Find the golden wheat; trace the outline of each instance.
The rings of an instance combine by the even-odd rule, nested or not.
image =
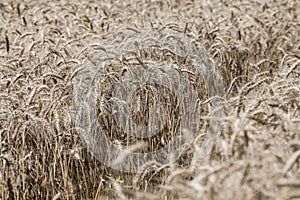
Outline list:
[[[0,3],[0,195],[1,199],[208,199],[299,199],[300,161],[299,157],[300,141],[300,62],[299,1],[294,0],[272,1],[221,1],[217,0],[203,1],[144,1],[128,0],[121,2],[114,2],[109,0],[76,2],[62,1],[24,1],[4,1]],[[162,52],[146,49],[138,54],[129,54],[120,61],[112,64],[105,76],[107,94],[119,76],[143,62],[177,63],[178,71],[197,87],[202,95],[203,114],[202,119],[203,127],[187,155],[176,162],[165,166],[156,166],[156,163],[146,163],[154,169],[138,175],[118,172],[101,164],[88,152],[76,130],[73,115],[72,104],[74,92],[78,91],[73,84],[74,79],[86,69],[77,67],[94,51],[103,51],[103,43],[113,38],[115,34],[130,30],[135,34],[144,28],[169,29],[179,32],[202,44],[215,61],[225,83],[226,95],[226,117],[223,130],[214,148],[206,158],[200,160],[199,149],[207,132],[205,128],[211,117],[207,111],[211,100],[201,76],[197,76],[193,66],[186,64],[184,58],[174,56],[174,52],[165,52],[165,57],[158,55]],[[159,98],[159,91],[169,92],[163,88],[154,88],[148,87],[138,93],[132,104],[132,114],[136,115],[148,107],[143,103],[151,104],[151,98]],[[109,113],[107,98],[97,99],[100,113]],[[124,134],[120,140],[117,130],[112,129],[117,139],[124,146],[132,145]],[[170,137],[153,139],[153,145],[166,143]],[[108,177],[117,179],[119,175],[124,183],[111,181]],[[103,125],[109,128],[110,120],[104,120]],[[167,95],[169,102],[176,100]],[[173,107],[169,107],[172,112],[176,112]],[[167,129],[165,133],[173,133]],[[145,53],[150,53],[148,59]]]

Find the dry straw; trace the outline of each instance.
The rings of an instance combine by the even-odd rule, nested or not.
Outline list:
[[[299,161],[300,139],[300,62],[299,1],[294,0],[272,1],[179,1],[144,1],[128,0],[120,2],[106,1],[86,1],[80,2],[58,1],[26,1],[6,1],[0,3],[0,157],[0,199],[7,199],[148,199],[300,199],[299,187],[300,173]],[[93,49],[100,49],[103,42],[125,29],[138,30],[149,27],[158,28],[168,28],[179,31],[203,44],[218,66],[226,86],[227,115],[224,130],[210,155],[204,159],[198,159],[197,149],[201,143],[201,136],[207,134],[204,129],[186,157],[181,158],[177,163],[160,168],[154,173],[145,173],[141,175],[123,174],[103,166],[87,152],[75,129],[72,114],[73,80],[83,69],[77,67]],[[181,71],[188,76],[193,74],[193,70],[185,69]],[[119,175],[124,183],[113,182]],[[207,122],[209,116],[203,116],[203,123]]]

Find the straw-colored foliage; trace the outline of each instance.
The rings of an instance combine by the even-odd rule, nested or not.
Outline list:
[[[266,1],[229,1],[207,0],[181,1],[146,0],[104,1],[31,1],[0,1],[0,164],[0,199],[175,199],[300,199],[300,13],[300,2],[296,0]],[[144,28],[171,29],[199,42],[214,60],[220,72],[225,86],[226,114],[223,130],[210,154],[204,159],[199,159],[197,155],[200,143],[196,141],[187,154],[174,163],[144,174],[127,174],[112,170],[99,162],[88,152],[76,131],[72,110],[74,80],[81,71],[80,66],[91,52],[101,49],[104,42],[127,30],[135,32]],[[195,86],[206,102],[209,97],[198,81],[202,80],[186,67],[181,72],[193,80]],[[147,109],[147,102],[142,98],[133,100],[132,108]],[[124,142],[115,131],[111,138],[123,145],[134,145],[136,141]],[[115,71],[120,76],[120,63],[115,62],[107,72]],[[148,98],[153,98],[161,88],[148,88]],[[151,58],[161,63],[173,61],[160,58],[157,52]],[[111,87],[111,80],[103,83],[107,90]],[[103,109],[103,102],[98,98],[98,110]],[[176,107],[168,107],[176,117]],[[160,137],[155,143],[151,148],[162,142]],[[205,134],[205,127],[199,133],[199,137]],[[176,102],[170,97],[167,102]],[[204,115],[202,119],[204,124],[207,120]],[[170,136],[164,136],[165,141],[169,140]],[[138,119],[142,116],[134,115]]]

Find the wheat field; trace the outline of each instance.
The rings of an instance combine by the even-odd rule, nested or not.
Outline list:
[[[268,1],[260,0],[238,1],[206,0],[168,1],[152,0],[96,1],[92,0],[86,1],[53,0],[49,1],[8,1],[0,1],[0,141],[0,199],[256,199],[300,199],[300,13],[300,2],[296,0]],[[196,141],[189,148],[187,153],[171,164],[143,173],[134,174],[117,171],[101,163],[89,152],[77,131],[73,113],[74,81],[82,69],[82,63],[94,52],[102,48],[105,42],[128,30],[135,32],[148,28],[157,29],[168,29],[184,35],[200,43],[214,61],[219,72],[224,86],[225,116],[221,132],[208,156],[199,159],[199,150],[202,142]],[[194,84],[204,101],[211,97],[196,74],[190,73],[189,78],[195,80]],[[123,145],[134,145],[136,141],[122,143],[122,138],[114,125],[103,126],[109,131],[115,133],[109,137]],[[160,57],[157,52],[149,55],[152,59],[169,64],[174,57]],[[150,149],[171,138],[164,134],[164,140],[155,138],[150,141]],[[115,72],[120,76],[122,63],[115,63],[106,73]],[[174,126],[177,114],[176,106],[167,107],[173,115],[170,126]],[[136,99],[132,102],[140,102],[139,109],[147,109],[149,101]],[[167,92],[168,96],[163,100],[169,103],[177,102]],[[197,134],[197,138],[208,133],[205,127]],[[107,90],[112,87],[112,81],[102,83]],[[147,89],[151,91],[147,97],[155,96],[157,92],[154,88]],[[147,58],[147,52],[141,56],[142,61]],[[183,57],[177,62],[184,65]],[[203,117],[201,122],[207,123],[207,118]],[[110,117],[100,120],[102,124]],[[203,115],[210,115],[205,110]]]

